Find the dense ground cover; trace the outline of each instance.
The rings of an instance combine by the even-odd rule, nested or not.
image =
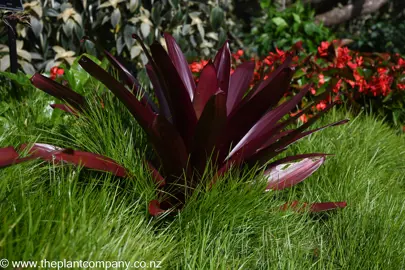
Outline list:
[[[209,194],[200,193],[199,200],[192,200],[178,216],[164,220],[152,218],[147,214],[147,207],[154,190],[152,179],[139,160],[145,153],[132,151],[134,143],[145,147],[145,141],[139,127],[123,123],[125,109],[114,100],[104,101],[113,103],[107,117],[102,117],[103,111],[93,111],[90,120],[78,119],[71,116],[56,122],[52,128],[44,125],[51,120],[43,115],[42,105],[50,102],[36,90],[22,101],[10,101],[10,108],[1,115],[8,121],[0,136],[0,146],[16,145],[22,141],[38,140],[57,144],[60,139],[64,144],[103,154],[115,159],[130,169],[133,177],[119,180],[106,175],[66,166],[62,167],[34,162],[23,164],[0,170],[0,205],[3,225],[0,230],[0,257],[11,259],[40,260],[45,258],[49,260],[67,259],[72,260],[161,260],[165,269],[227,269],[231,268],[266,269],[286,268],[299,269],[359,269],[404,268],[405,240],[402,236],[405,225],[405,167],[402,162],[405,151],[405,137],[396,135],[389,127],[371,117],[363,115],[355,117],[341,111],[331,111],[317,126],[348,117],[352,119],[349,124],[323,131],[299,142],[290,149],[288,153],[317,152],[336,153],[314,175],[291,190],[263,193],[264,184],[247,173],[239,176],[234,172],[226,176],[230,181],[217,185]],[[315,216],[278,210],[286,200],[314,201],[347,201],[348,207],[343,210]],[[33,102],[38,109],[27,112]],[[90,124],[94,119],[99,125]]]

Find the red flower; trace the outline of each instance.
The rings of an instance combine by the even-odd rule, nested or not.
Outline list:
[[[192,72],[195,73],[199,73],[208,62],[209,61],[204,60],[200,60],[200,62],[193,62],[189,65]]]
[[[321,44],[318,48],[318,53],[320,57],[327,57],[328,55],[328,48],[330,44],[328,41],[323,41],[325,42],[321,42]]]
[[[340,89],[342,81],[342,79],[340,79],[336,84],[333,89],[333,92],[338,93]]]
[[[308,118],[306,114],[304,114],[299,117],[299,118],[302,123],[306,123],[308,120]]]
[[[377,67],[377,72],[381,75],[382,74],[386,74],[388,72],[388,68],[384,67],[379,67],[378,69]]]
[[[315,88],[311,87],[310,91],[313,96],[314,94],[315,96],[316,92]]]
[[[397,87],[401,90],[405,90],[405,84],[403,84],[397,83]]]
[[[63,76],[64,72],[64,69],[60,68],[57,67],[57,66],[50,68],[50,77],[52,80],[56,80],[55,79],[60,77]]]
[[[327,105],[325,101],[321,101],[320,103],[316,105],[316,109],[319,111],[325,110],[324,109],[328,106]]]
[[[280,49],[276,48],[276,51],[279,56],[282,57],[286,54],[285,53],[283,50],[278,50]]]
[[[372,77],[372,80],[370,84],[370,89],[371,93],[375,96],[380,95],[387,96],[389,93],[391,89],[391,85],[393,81],[393,77],[388,75],[384,73],[380,73],[378,77]]]
[[[357,68],[357,67],[361,67],[363,63],[363,58],[362,56],[358,57],[356,56],[355,62],[348,62],[347,65],[353,70]]]
[[[244,51],[242,50],[238,50],[236,53],[232,54],[232,56],[235,60],[239,60],[242,55],[243,57]]]
[[[319,74],[318,76],[319,80],[319,86],[321,86],[325,83],[324,76],[323,74]]]
[[[299,41],[295,43],[292,47],[293,50],[300,51],[303,49],[303,42],[301,41]]]
[[[344,68],[347,63],[349,63],[349,62],[352,58],[349,54],[349,49],[346,47],[339,47],[337,50],[336,67],[339,68]]]
[[[399,58],[397,64],[398,65],[403,68],[405,68],[405,59],[401,58]]]

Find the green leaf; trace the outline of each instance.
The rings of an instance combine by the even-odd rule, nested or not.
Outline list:
[[[211,10],[210,19],[211,27],[212,25],[213,29],[218,29],[222,24],[224,20],[224,14],[223,10],[219,7],[217,6]]]
[[[0,103],[0,115],[6,112],[10,107],[10,106],[7,102],[3,101],[1,102]]]
[[[3,76],[16,82],[20,85],[23,86],[31,86],[31,83],[28,76],[20,71],[16,74],[5,72],[0,72],[0,76]]]
[[[118,8],[114,10],[111,16],[111,23],[114,28],[118,25],[121,19],[121,13],[119,9]]]
[[[83,56],[85,56],[89,58],[95,62],[100,65],[102,63],[97,58],[91,55],[85,54],[84,54],[79,57],[77,57],[70,68],[70,69],[65,71],[65,77],[68,81],[71,88],[75,90],[77,92],[82,94],[85,93],[86,88],[86,84],[89,80],[90,79],[90,75],[82,68],[78,62]]]
[[[288,26],[287,22],[282,18],[280,17],[276,17],[272,19],[272,22],[279,28],[277,29],[283,28]]]
[[[315,23],[311,22],[309,23],[305,23],[304,25],[304,29],[305,33],[311,36],[312,36],[316,33],[319,32],[318,26]]]
[[[295,13],[292,13],[292,15],[294,19],[294,21],[298,23],[299,25],[301,22],[301,20],[299,15]]]
[[[306,72],[302,69],[298,69],[300,70],[297,70],[293,76],[293,79],[297,79],[300,78],[306,74]]]

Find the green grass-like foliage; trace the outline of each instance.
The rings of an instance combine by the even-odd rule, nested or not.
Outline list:
[[[329,129],[301,141],[290,148],[290,152],[332,151],[338,154],[303,184],[287,191],[263,193],[263,185],[251,185],[256,176],[248,174],[237,179],[233,174],[226,176],[227,182],[219,182],[209,193],[203,193],[198,200],[191,200],[174,220],[157,223],[146,218],[147,206],[143,185],[150,182],[149,176],[135,166],[131,170],[139,176],[133,181],[123,179],[118,186],[116,179],[108,175],[83,174],[84,170],[68,167],[56,167],[52,164],[37,166],[27,163],[0,170],[0,204],[3,224],[0,228],[0,257],[12,260],[95,260],[161,261],[162,269],[325,269],[400,269],[405,266],[404,255],[405,240],[402,236],[405,225],[404,199],[405,193],[405,168],[403,164],[403,154],[405,150],[405,138],[398,136],[387,126],[371,117],[362,115],[355,118],[348,124],[337,129]],[[348,200],[349,207],[332,217],[318,217],[277,211],[286,200],[320,201],[331,198]],[[0,137],[0,147],[18,143],[18,135],[23,127]],[[333,111],[314,125],[319,126],[350,116],[346,113]],[[133,159],[111,148],[104,153],[109,156],[122,155],[123,164],[132,163]],[[117,149],[123,149],[128,143],[126,137],[117,129]],[[108,144],[111,138],[100,136],[99,141]],[[108,125],[110,119],[102,118],[101,125]],[[29,130],[26,135],[37,136],[36,132]],[[16,114],[25,108],[13,107]],[[115,119],[121,118],[116,111]]]

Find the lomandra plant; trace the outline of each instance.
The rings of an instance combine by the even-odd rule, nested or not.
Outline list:
[[[138,36],[134,36],[141,45],[149,61],[146,68],[153,87],[158,105],[146,94],[140,100],[136,97],[142,90],[134,77],[109,53],[105,52],[107,57],[120,74],[122,83],[86,56],[82,56],[79,63],[86,71],[112,91],[127,108],[145,132],[157,158],[146,162],[157,182],[157,199],[150,202],[149,211],[153,216],[166,212],[181,209],[196,189],[202,186],[208,189],[223,177],[220,177],[233,168],[257,168],[258,173],[263,171],[268,180],[267,190],[278,190],[293,186],[304,180],[318,169],[324,162],[327,154],[315,153],[288,156],[275,161],[270,161],[286,150],[289,145],[306,136],[321,129],[346,123],[347,119],[319,128],[307,131],[308,127],[336,104],[331,104],[304,124],[296,128],[290,128],[299,117],[311,108],[310,106],[294,116],[288,117],[289,113],[310,89],[310,85],[303,87],[299,93],[284,103],[278,104],[289,88],[294,69],[290,66],[294,52],[289,53],[284,62],[249,90],[255,66],[254,61],[242,63],[231,75],[231,54],[227,42],[218,52],[213,61],[209,61],[202,70],[198,84],[195,83],[187,61],[172,36],[164,34],[167,50],[158,42],[153,43],[148,50]],[[2,149],[0,166],[5,166],[35,158],[68,162],[97,170],[108,171],[120,176],[126,176],[128,171],[110,159],[90,153],[58,148],[48,145],[34,144],[33,148],[21,147],[28,150],[28,156],[22,159],[13,147]],[[89,109],[85,97],[58,83],[39,74],[35,74],[31,80],[36,87],[66,102],[53,106],[78,115],[82,112]],[[346,207],[346,202],[327,202],[301,206],[315,212]],[[214,170],[214,174],[207,174],[207,169]],[[297,209],[297,204],[293,203],[292,207]],[[322,94],[317,100],[323,100]]]

